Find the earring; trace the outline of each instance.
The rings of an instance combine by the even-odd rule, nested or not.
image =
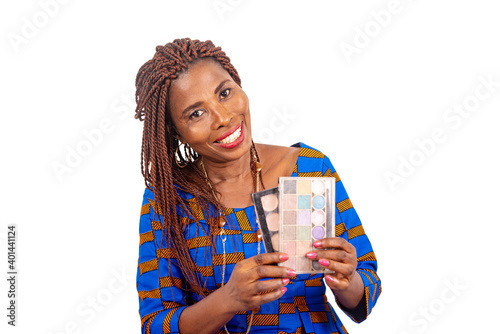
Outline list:
[[[192,155],[191,153],[192,149],[190,148],[188,144],[184,144],[184,153],[185,157],[183,157],[181,153],[180,155],[179,149],[180,145],[178,145],[175,152],[175,156],[174,158],[175,162],[179,168],[185,168],[189,163]]]

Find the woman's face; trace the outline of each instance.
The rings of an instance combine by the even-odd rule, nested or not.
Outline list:
[[[169,95],[169,107],[172,120],[179,135],[178,139],[183,143],[187,143],[206,160],[210,160],[214,162],[226,162],[238,159],[249,152],[251,145],[251,129],[248,97],[244,92],[233,80],[227,71],[215,60],[208,57],[188,66],[188,70],[180,74],[171,84]]]

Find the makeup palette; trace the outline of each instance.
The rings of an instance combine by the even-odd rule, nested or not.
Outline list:
[[[274,251],[286,252],[289,256],[289,260],[280,265],[294,268],[297,273],[331,272],[320,265],[317,260],[311,260],[305,257],[306,252],[317,249],[312,246],[315,241],[334,236],[335,218],[335,178],[327,177],[279,177],[279,187],[266,190],[252,195],[263,239],[267,252]]]
[[[266,252],[274,252],[279,251],[279,231],[280,227],[279,214],[279,190],[277,186],[257,193],[252,193],[252,199],[254,203],[257,219],[264,244]]]

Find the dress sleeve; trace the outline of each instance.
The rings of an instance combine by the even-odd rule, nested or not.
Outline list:
[[[141,333],[179,333],[178,322],[181,313],[187,306],[186,282],[178,265],[177,259],[173,258],[171,250],[168,246],[168,241],[162,240],[161,225],[160,221],[153,221],[153,194],[150,190],[146,189],[143,200],[140,219],[140,241],[137,274],[137,289],[139,297],[139,311],[141,318]]]
[[[322,175],[336,178],[336,222],[335,233],[336,237],[342,237],[351,243],[356,249],[358,263],[357,267],[357,271],[360,275],[364,284],[364,297],[355,309],[347,309],[336,299],[337,304],[352,320],[359,323],[366,319],[371,312],[376,303],[381,292],[381,281],[377,274],[377,261],[370,242],[364,230],[360,220],[348,196],[343,184],[328,157],[324,157]]]

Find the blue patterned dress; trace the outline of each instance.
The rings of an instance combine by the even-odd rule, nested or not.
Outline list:
[[[181,312],[188,306],[200,300],[201,297],[191,292],[166,241],[162,240],[161,229],[162,218],[154,220],[154,208],[153,193],[146,188],[143,200],[140,221],[140,240],[137,276],[137,288],[139,296],[139,311],[142,322],[142,333],[179,333],[178,322]],[[325,294],[326,289],[322,274],[299,274],[290,280],[285,294],[278,300],[262,305],[252,321],[251,333],[348,333],[339,318],[327,300]],[[361,322],[369,315],[381,292],[381,282],[376,273],[377,262],[370,243],[341,181],[328,158],[320,152],[302,143],[298,143],[300,151],[292,176],[305,177],[336,177],[336,200],[335,235],[346,239],[356,248],[358,259],[357,271],[363,279],[365,295],[356,309],[348,310],[338,303],[339,307],[354,321]],[[219,236],[215,239],[216,252],[212,252],[208,230],[203,214],[193,202],[192,213],[200,218],[200,225],[195,224],[187,216],[188,224],[185,230],[185,236],[191,255],[197,266],[197,273],[209,292],[214,291],[221,286],[222,272],[222,243]],[[226,209],[224,213],[229,223],[224,228],[227,235],[225,284],[228,280],[236,263],[257,254],[257,225],[253,206],[245,208]],[[227,328],[230,333],[245,333],[250,317],[250,311],[237,313],[227,324]],[[188,193],[180,192],[185,199],[192,199]],[[216,333],[225,333],[223,327]]]

